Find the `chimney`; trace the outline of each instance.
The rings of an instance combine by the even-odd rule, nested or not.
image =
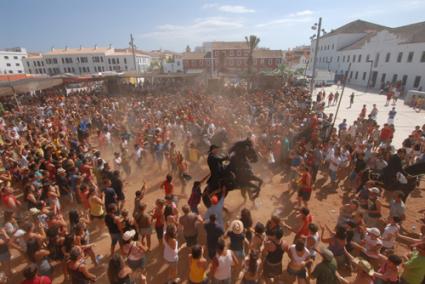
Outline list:
[[[109,44],[109,49],[112,49],[112,44]]]
[[[82,50],[82,46],[81,44],[79,49]]]
[[[68,46],[66,44],[65,49],[66,52],[68,50]]]
[[[97,50],[97,44],[95,44],[94,47],[95,50]]]

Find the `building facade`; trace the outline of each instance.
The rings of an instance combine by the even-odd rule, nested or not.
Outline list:
[[[284,61],[285,63],[292,71],[303,70],[303,74],[308,66],[310,57],[310,47],[308,46],[300,46],[292,49],[288,49],[284,54]]]
[[[147,71],[150,66],[150,56],[140,51],[135,51],[135,61],[131,49],[116,49],[111,47],[107,48],[96,47],[90,48],[83,47],[75,48],[53,49],[47,53],[39,54],[30,54],[23,60],[25,71],[30,74],[40,74],[53,75],[69,73],[78,75],[85,74],[93,74],[110,71],[123,72],[137,71],[141,73]]]
[[[249,53],[248,45],[244,42],[205,42],[203,46],[195,49],[195,52],[186,52],[182,54],[183,63],[184,69],[186,73],[199,72],[205,71],[211,73],[223,72],[224,73],[240,73],[247,70]],[[277,68],[283,61],[283,54],[281,50],[272,50],[261,48],[254,49],[253,56],[254,60],[253,65],[254,70],[258,72],[260,71],[273,70]]]
[[[328,33],[320,38],[316,64],[318,69],[323,69],[335,72],[337,80],[345,77],[349,84],[367,87],[374,89],[380,89],[385,83],[391,83],[403,86],[405,90],[418,89],[425,90],[425,22],[422,22],[395,28],[391,28],[363,21],[357,20]],[[315,40],[311,44],[311,51],[314,55]],[[348,67],[351,62],[351,69],[348,73]],[[311,63],[308,70],[311,70]]]
[[[24,67],[23,64],[23,59],[27,57],[27,51],[23,48],[18,48],[10,48],[2,50],[0,50],[0,74],[21,74],[25,73]]]

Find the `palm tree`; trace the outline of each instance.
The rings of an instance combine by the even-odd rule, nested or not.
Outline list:
[[[253,53],[255,49],[258,45],[261,39],[254,35],[250,35],[249,37],[245,36],[245,40],[248,46],[249,50],[248,60],[247,64],[248,68],[248,76],[252,78],[252,69],[254,61],[253,57]]]

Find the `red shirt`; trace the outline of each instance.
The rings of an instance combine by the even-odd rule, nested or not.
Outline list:
[[[173,193],[173,185],[167,181],[164,181],[162,185],[162,187],[163,187],[165,191],[165,195],[172,195]]]
[[[311,214],[310,214],[306,216],[305,215],[302,226],[299,231],[298,230],[297,236],[309,236],[309,231],[308,227],[311,222],[312,224],[313,218]]]
[[[49,277],[45,276],[35,276],[33,279],[29,280],[25,280],[20,283],[22,284],[50,284],[52,283]]]

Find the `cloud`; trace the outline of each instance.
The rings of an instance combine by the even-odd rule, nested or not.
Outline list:
[[[140,35],[140,37],[167,40],[179,38],[180,39],[186,39],[193,37],[202,40],[214,37],[220,38],[224,34],[230,32],[237,31],[244,27],[242,20],[238,19],[221,17],[208,17],[206,18],[195,19],[193,23],[186,25],[180,25],[166,24],[157,26],[155,31]]]
[[[240,14],[245,13],[254,13],[255,11],[254,9],[250,9],[244,6],[238,5],[222,5],[224,6],[219,6],[218,9],[223,12],[232,13],[236,13]]]
[[[229,13],[242,14],[249,13],[253,13],[256,11],[253,9],[251,9],[241,5],[220,5],[216,3],[207,3],[202,6],[203,9],[216,9],[222,12]]]
[[[301,11],[289,14],[283,18],[278,19],[263,23],[257,24],[256,27],[258,28],[262,28],[271,26],[282,25],[288,25],[296,23],[304,23],[312,21],[314,19],[311,17],[314,13],[314,12],[310,10],[304,10],[302,11]]]

